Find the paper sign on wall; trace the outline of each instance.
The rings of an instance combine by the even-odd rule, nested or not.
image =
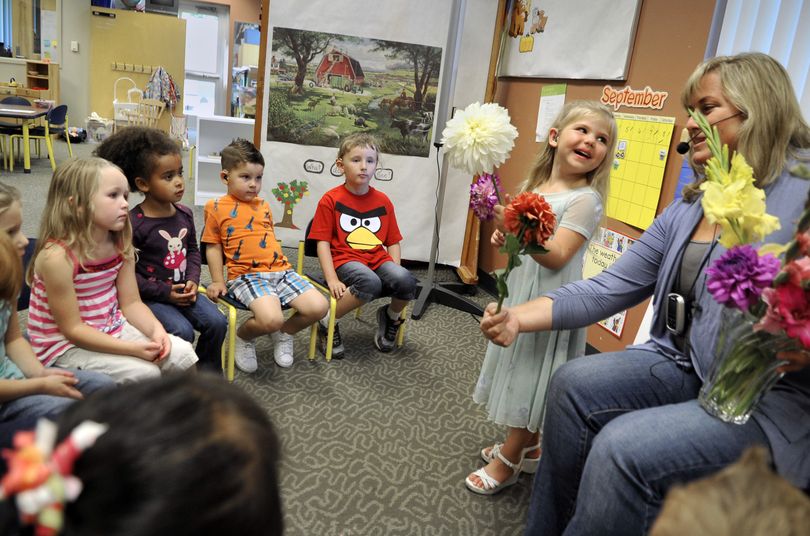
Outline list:
[[[583,268],[583,278],[589,278],[599,274],[613,264],[634,242],[633,238],[610,229],[600,227],[597,234],[589,244],[585,256]],[[627,311],[624,310],[598,322],[599,326],[608,331],[618,338],[621,338],[625,322]]]
[[[538,116],[536,130],[536,142],[543,142],[547,140],[549,131],[554,120],[562,109],[564,107],[567,84],[550,84],[542,87],[541,92],[541,97],[538,112]]]

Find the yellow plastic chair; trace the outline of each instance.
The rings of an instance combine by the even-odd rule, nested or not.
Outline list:
[[[52,136],[64,133],[67,144],[70,157],[73,157],[72,147],[68,133],[68,110],[67,105],[60,105],[49,110],[45,117],[44,125],[29,128],[29,140],[43,140],[45,141],[52,170],[56,170],[56,165],[54,153]],[[11,159],[9,167],[13,172],[14,158],[13,144],[15,139],[23,140],[23,134],[14,134],[10,136],[10,153]],[[30,147],[23,147],[23,151],[30,152]]]

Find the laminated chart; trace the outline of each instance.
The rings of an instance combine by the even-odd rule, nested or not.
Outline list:
[[[607,216],[641,229],[646,229],[654,219],[659,198],[675,120],[675,117],[668,117],[621,113],[615,113],[618,130],[618,139],[610,176],[610,188],[607,206]]]

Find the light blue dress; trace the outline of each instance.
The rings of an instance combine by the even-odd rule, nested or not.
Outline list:
[[[541,427],[549,381],[555,369],[570,359],[584,354],[586,341],[585,329],[527,333],[520,334],[512,345],[505,348],[489,343],[472,399],[477,403],[486,405],[489,419],[498,424],[535,431]],[[513,270],[508,279],[509,295],[503,305],[524,303],[572,281],[582,279],[583,258],[589,241],[602,218],[602,204],[599,196],[590,186],[562,192],[543,194],[557,217],[558,226],[575,231],[586,238],[586,242],[561,270],[552,270],[545,268],[528,256],[523,256],[521,265]]]

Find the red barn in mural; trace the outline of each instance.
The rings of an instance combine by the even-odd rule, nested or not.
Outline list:
[[[356,85],[362,85],[365,77],[363,70],[359,62],[337,49],[333,48],[323,56],[315,72],[316,83],[320,86],[330,86],[348,91]]]

